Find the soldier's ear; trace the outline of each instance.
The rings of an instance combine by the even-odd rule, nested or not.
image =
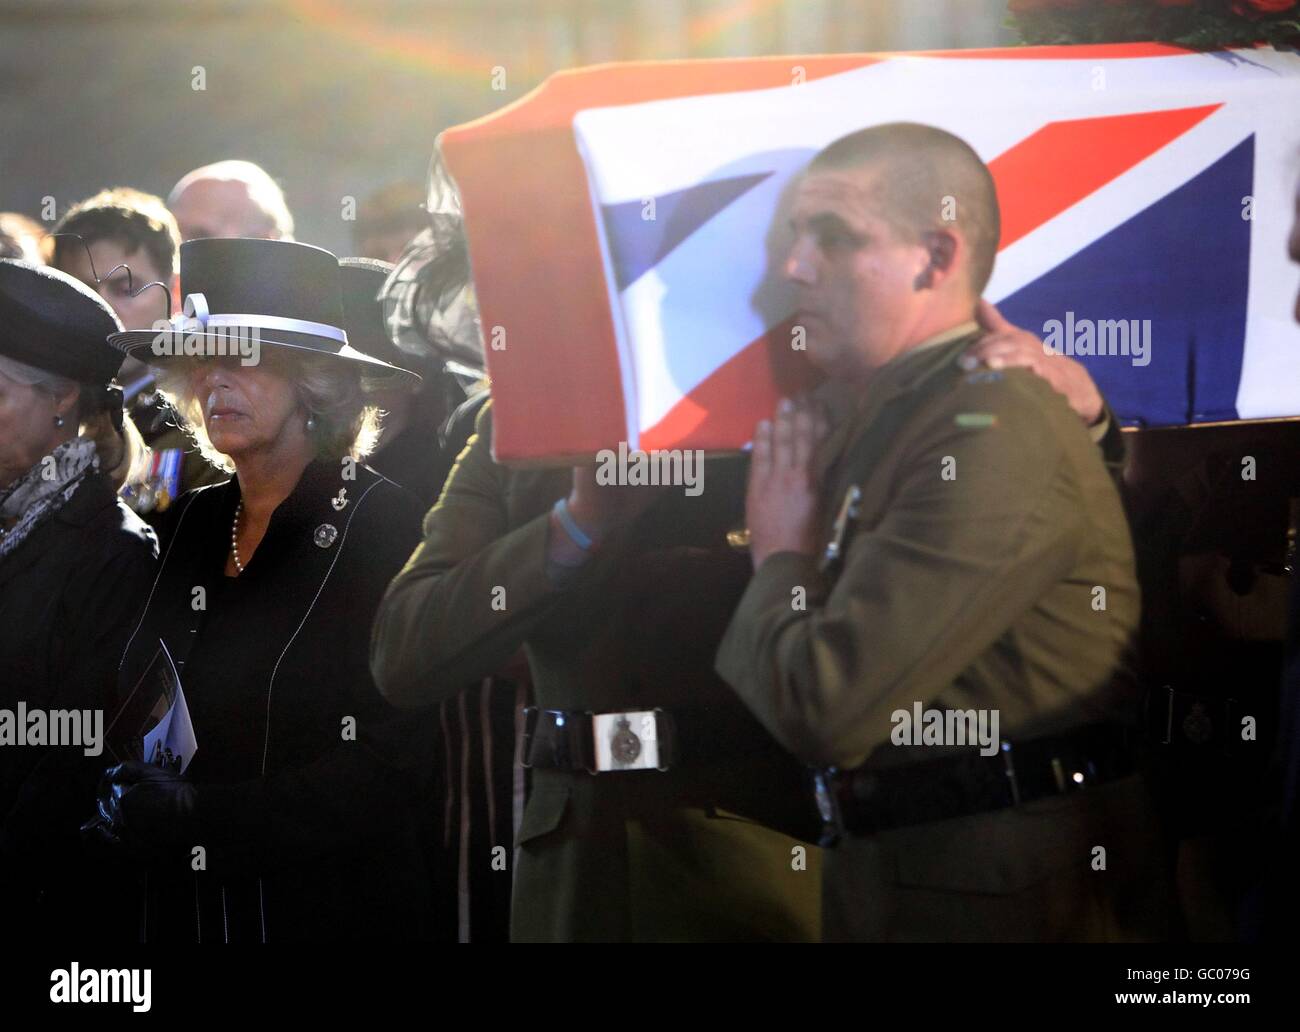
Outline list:
[[[922,232],[920,242],[928,257],[927,265],[918,275],[914,283],[914,290],[937,289],[956,272],[959,257],[964,248],[963,241],[950,229],[934,229]]]

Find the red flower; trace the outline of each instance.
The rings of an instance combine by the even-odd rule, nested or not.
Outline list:
[[[1263,15],[1280,13],[1296,7],[1297,0],[1232,0],[1232,10],[1234,14],[1256,17]]]

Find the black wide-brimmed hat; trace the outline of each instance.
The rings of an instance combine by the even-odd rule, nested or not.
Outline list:
[[[121,330],[121,323],[111,308],[97,294],[75,278],[57,270],[19,260],[0,259],[0,353],[25,364],[84,384],[107,384],[119,370],[124,357],[107,344],[107,338]]]
[[[416,373],[421,366],[415,356],[406,354],[394,344],[388,333],[380,291],[395,266],[391,263],[375,259],[347,257],[339,260],[345,326],[350,344],[373,358]]]
[[[351,346],[345,329],[338,258],[327,250],[292,241],[237,238],[203,238],[183,243],[180,250],[180,284],[185,306],[164,327],[111,334],[109,342],[126,354],[156,364],[175,356],[237,354],[240,343],[252,335],[258,344],[321,355],[354,365],[362,375],[363,386],[374,388],[405,380],[418,383],[419,375],[370,356]]]

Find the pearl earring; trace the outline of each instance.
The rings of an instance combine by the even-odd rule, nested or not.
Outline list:
[[[54,415],[54,425],[60,428],[65,425],[65,418],[61,415]]]
[[[309,416],[306,421],[306,430],[309,432],[313,432],[316,427],[316,422],[313,416]]]

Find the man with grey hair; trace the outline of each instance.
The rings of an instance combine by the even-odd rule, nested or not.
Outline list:
[[[251,162],[242,160],[225,160],[192,170],[179,180],[168,197],[168,206],[176,218],[183,241],[207,237],[244,237],[293,240],[294,223],[281,188],[263,168]]]

